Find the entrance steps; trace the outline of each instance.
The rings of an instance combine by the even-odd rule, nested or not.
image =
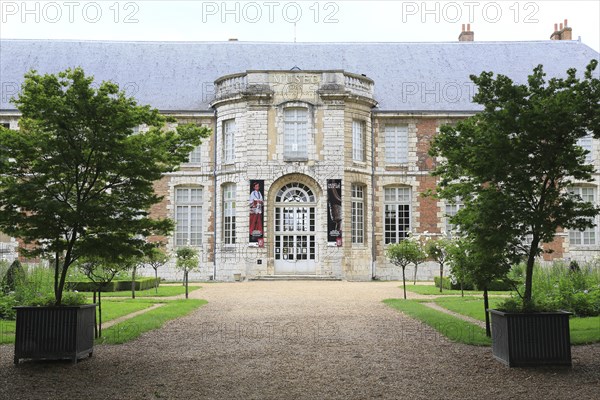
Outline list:
[[[263,275],[247,279],[250,281],[294,281],[298,280],[313,281],[340,281],[343,279],[328,275]]]

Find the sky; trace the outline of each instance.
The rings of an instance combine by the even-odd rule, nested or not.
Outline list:
[[[600,0],[568,1],[518,1],[514,0],[480,1],[319,1],[313,0],[301,1],[196,1],[137,0],[133,1],[99,0],[93,1],[60,0],[56,1],[14,1],[0,0],[0,38],[25,39],[115,40],[132,41],[224,41],[235,38],[241,41],[317,42],[445,42],[457,40],[463,24],[470,24],[476,41],[548,40],[553,31],[555,23],[564,23],[565,18],[573,31],[573,40],[580,40],[595,50],[600,51]]]

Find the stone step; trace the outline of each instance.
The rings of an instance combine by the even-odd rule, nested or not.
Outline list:
[[[320,281],[340,281],[343,279],[328,275],[264,275],[262,276],[258,276],[248,279],[250,281],[293,281],[297,280]]]

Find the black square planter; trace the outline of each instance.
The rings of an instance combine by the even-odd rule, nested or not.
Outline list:
[[[511,313],[494,310],[489,310],[492,317],[492,348],[494,357],[510,367],[545,366],[572,366],[569,324],[570,312],[519,313]]]
[[[14,363],[18,364],[20,359],[45,360],[70,359],[74,362],[83,357],[92,355],[94,342],[95,304],[90,305],[51,307],[15,307],[16,313],[16,326]]]

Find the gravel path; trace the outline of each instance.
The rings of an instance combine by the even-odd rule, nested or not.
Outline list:
[[[254,399],[495,399],[516,398],[539,399],[594,399],[600,392],[600,345],[573,347],[573,368],[509,369],[493,359],[490,348],[469,346],[451,343],[420,323],[380,303],[385,298],[400,298],[403,294],[395,282],[247,282],[207,285],[190,296],[207,299],[210,303],[191,315],[169,323],[162,329],[142,335],[138,340],[119,346],[102,345],[95,348],[94,357],[73,365],[67,362],[23,363],[16,367],[12,365],[13,346],[0,346],[0,399]]]

